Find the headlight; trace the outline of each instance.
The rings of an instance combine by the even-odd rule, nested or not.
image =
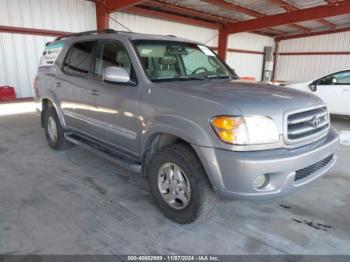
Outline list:
[[[213,118],[212,118],[210,122],[213,128],[217,135],[223,142],[231,144],[240,145],[252,145],[274,143],[279,141],[279,134],[278,129],[276,125],[273,120],[267,117],[263,116],[218,116]]]

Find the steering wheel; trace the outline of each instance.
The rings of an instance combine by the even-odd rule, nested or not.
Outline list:
[[[203,70],[204,72],[208,72],[208,69],[204,67],[198,67],[197,69],[193,70],[193,72],[191,73],[196,74],[198,71]]]

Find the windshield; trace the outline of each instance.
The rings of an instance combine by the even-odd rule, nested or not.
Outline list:
[[[141,40],[133,41],[139,56],[145,72],[151,81],[173,81],[196,80],[234,78],[238,78],[216,55],[216,54],[207,47],[202,45],[191,43],[167,41]]]

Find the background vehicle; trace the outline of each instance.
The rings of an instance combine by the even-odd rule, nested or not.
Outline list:
[[[330,113],[332,114],[345,115],[350,116],[350,108],[349,104],[350,100],[350,70],[342,70],[311,81],[297,83],[283,84],[288,87],[300,90],[314,93],[318,96],[326,103]]]
[[[217,195],[230,198],[259,199],[281,196],[298,189],[326,173],[337,161],[336,151],[339,139],[337,133],[330,125],[327,109],[323,102],[315,96],[294,90],[282,88],[276,89],[268,85],[238,81],[236,75],[207,46],[176,37],[117,32],[109,30],[101,32],[86,32],[58,39],[46,47],[36,78],[37,101],[42,104],[42,122],[49,145],[56,150],[64,149],[67,140],[102,155],[127,168],[142,172],[148,179],[150,190],[156,204],[167,217],[179,223],[191,223],[202,213],[209,211],[214,204]]]

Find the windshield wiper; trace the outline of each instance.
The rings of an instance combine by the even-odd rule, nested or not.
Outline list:
[[[156,79],[158,78],[150,79],[155,82],[159,82],[176,81],[182,81],[199,80],[204,80],[207,78],[203,77],[192,76],[190,77],[182,77],[166,78],[162,78]]]
[[[227,75],[209,75],[204,77],[208,78],[206,79],[228,79],[231,77]]]
[[[192,76],[179,77],[177,78],[188,80],[203,80],[207,79],[203,76],[192,75]]]

